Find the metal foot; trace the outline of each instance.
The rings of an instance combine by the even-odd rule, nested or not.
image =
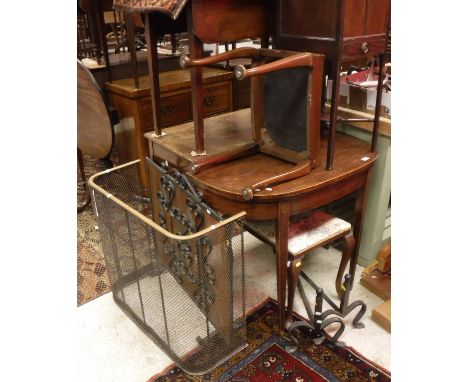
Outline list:
[[[291,352],[296,351],[299,343],[299,328],[306,329],[313,338],[314,343],[319,344],[325,340],[325,334],[324,329],[330,325],[335,324],[339,324],[339,328],[331,339],[337,346],[345,346],[345,342],[338,341],[345,329],[345,325],[342,319],[359,306],[360,309],[354,318],[352,322],[354,328],[364,328],[364,324],[360,321],[364,314],[367,308],[364,302],[360,300],[355,301],[349,304],[349,300],[351,289],[351,275],[347,274],[342,287],[343,293],[341,297],[339,306],[334,303],[324,292],[322,288],[318,287],[303,271],[299,275],[316,291],[315,304],[315,310],[312,309],[310,305],[300,278],[298,281],[297,286],[302,300],[306,309],[309,320],[303,320],[294,322],[289,325],[287,332],[292,344],[286,348]],[[332,308],[323,312],[323,302],[326,301]]]
[[[352,323],[354,328],[362,329],[366,326],[360,321],[367,309],[367,308],[364,302],[360,300],[357,300],[349,304],[349,298],[352,287],[351,286],[351,275],[347,274],[342,288],[344,292],[341,298],[339,310],[343,318],[346,316],[357,307],[360,306],[361,308],[354,318]]]

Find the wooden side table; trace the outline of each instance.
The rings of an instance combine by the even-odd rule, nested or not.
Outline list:
[[[122,163],[137,159],[141,159],[139,168],[141,184],[146,188],[148,184],[144,158],[148,155],[148,145],[144,138],[144,133],[154,129],[150,82],[150,77],[146,76],[139,79],[139,88],[136,88],[133,77],[104,84],[109,98],[109,103],[117,110],[121,123],[115,127],[115,138],[114,143],[117,154],[117,162]],[[162,126],[166,127],[190,121],[192,115],[190,71],[185,69],[159,73],[161,97],[161,106],[160,110]],[[204,114],[208,116],[226,112],[232,110],[232,82],[233,76],[232,72],[214,68],[205,68],[203,72],[204,100]]]

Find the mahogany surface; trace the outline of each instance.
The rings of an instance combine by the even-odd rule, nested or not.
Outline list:
[[[270,0],[238,0],[234,1],[216,0],[192,0],[193,32],[200,40],[207,43],[228,42],[233,42],[252,37],[267,37],[273,33],[275,20],[273,2]]]
[[[143,76],[139,78],[139,87],[136,89],[133,78],[129,78],[111,82],[105,84],[106,89],[110,92],[134,99],[135,98],[147,97],[151,96],[151,76]],[[160,92],[168,92],[190,87],[190,71],[186,69],[179,69],[160,73],[159,72]],[[203,84],[209,84],[233,79],[233,74],[229,71],[208,67],[203,69]]]
[[[337,134],[336,151],[337,164],[333,170],[326,170],[325,163],[326,150],[320,150],[322,158],[321,165],[306,176],[271,187],[271,191],[265,190],[256,193],[254,202],[262,203],[266,201],[295,197],[322,188],[331,186],[351,176],[359,174],[368,170],[376,160],[378,154],[370,152],[367,144],[357,139],[341,134]],[[242,201],[244,205],[248,206],[252,203],[244,201],[242,197],[242,187],[248,182],[256,182],[267,176],[278,174],[291,168],[295,164],[261,153],[255,155],[243,157],[231,162],[205,169],[192,178],[200,188],[206,189],[211,193],[237,201]],[[208,157],[253,143],[250,121],[251,116],[250,109],[244,109],[223,114],[205,119],[206,133],[206,149]],[[191,153],[194,146],[193,121],[185,124],[171,127],[166,136],[156,138],[150,134],[144,135],[150,142],[151,155],[156,159],[167,160],[171,164],[189,172],[192,165],[204,157],[193,157]],[[322,147],[326,146],[326,141],[323,136],[320,143]],[[270,216],[272,212],[265,211]],[[366,157],[370,159],[361,160]]]
[[[151,133],[146,133],[145,137],[149,140],[151,157],[155,159],[166,160],[172,165],[184,172],[190,172],[194,164],[207,158],[218,155],[237,148],[241,148],[245,146],[254,143],[251,130],[249,125],[250,121],[250,109],[244,109],[227,113],[205,119],[205,124],[207,129],[205,139],[207,156],[192,156],[191,154],[194,148],[195,138],[193,134],[194,125],[193,121],[182,125],[174,126],[167,130],[167,135],[160,137],[156,137]]]
[[[255,202],[260,203],[297,197],[303,194],[316,191],[348,179],[368,170],[377,158],[377,154],[369,152],[369,148],[367,144],[354,138],[341,134],[337,134],[335,145],[335,152],[336,164],[332,170],[326,170],[325,166],[326,146],[326,139],[321,139],[321,145],[322,165],[306,175],[296,179],[272,186],[270,190],[262,190],[255,194]],[[294,165],[277,158],[260,153],[252,156],[241,158],[235,161],[226,163],[221,166],[212,167],[205,170],[193,177],[199,187],[207,190],[211,193],[234,200],[243,201],[242,194],[242,189],[246,182],[246,178],[251,182],[255,183],[265,177],[286,171]],[[271,215],[270,211],[265,211],[265,215]],[[370,158],[365,160],[362,158]]]

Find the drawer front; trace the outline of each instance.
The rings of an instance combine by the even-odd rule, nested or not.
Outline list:
[[[173,95],[162,94],[161,101],[161,122],[163,128],[172,125],[186,122],[192,119],[192,114],[191,91]],[[204,116],[211,115],[231,110],[231,82],[223,82],[221,83],[211,84],[204,87]],[[140,109],[145,130],[149,130],[153,129],[153,120],[151,99],[148,98],[140,101]]]
[[[191,93],[181,93],[183,94],[174,95],[166,97],[161,98],[161,123],[163,127],[180,123],[185,122],[191,119]]]
[[[368,36],[368,38],[364,37],[356,38],[345,39],[343,42],[343,58],[356,58],[377,55],[381,53],[384,53],[386,48],[385,43],[385,35],[374,37],[373,35],[372,37]]]
[[[204,106],[204,116],[210,115],[227,111],[231,110],[231,93],[230,82],[218,83],[220,84],[209,85],[204,87],[204,98],[203,102]]]
[[[163,127],[180,123],[185,122],[191,119],[191,96],[189,92],[180,94],[163,97],[161,99],[160,114],[161,112],[161,123]],[[146,99],[141,102],[141,109],[143,122],[145,130],[149,130],[153,129],[153,120],[151,99]]]

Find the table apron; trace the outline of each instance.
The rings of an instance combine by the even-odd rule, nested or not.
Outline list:
[[[305,211],[323,206],[352,193],[365,185],[368,171],[368,170],[355,174],[347,178],[327,186],[299,195],[294,196],[289,198],[291,205],[291,216]],[[232,215],[242,211],[246,211],[248,219],[258,220],[273,219],[277,218],[279,203],[288,199],[281,199],[266,201],[244,201],[229,199],[224,196],[218,195],[206,189],[203,192],[205,202],[213,208],[224,214]]]

